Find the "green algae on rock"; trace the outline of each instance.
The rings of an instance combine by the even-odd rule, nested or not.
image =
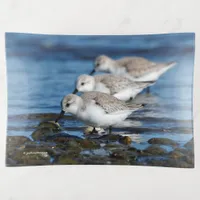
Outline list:
[[[47,121],[45,122],[41,122],[38,126],[36,130],[31,134],[33,135],[31,135],[34,140],[43,140],[43,141],[45,140],[47,136],[51,136],[55,134],[58,134],[58,131],[62,130],[61,129],[60,125],[56,122],[52,121]]]
[[[18,146],[27,142],[31,141],[28,137],[22,136],[7,136],[7,144],[9,145]]]
[[[58,122],[51,121],[47,121],[45,122],[41,122],[38,126],[38,128],[49,128],[53,130],[51,131],[57,131],[61,130],[61,127]]]
[[[167,153],[168,152],[164,149],[156,145],[152,145],[150,146],[146,149],[142,151],[141,152],[142,155],[166,155]]]
[[[49,141],[57,143],[67,144],[69,141],[74,140],[74,141],[76,140],[78,141],[83,139],[77,136],[70,135],[68,134],[59,133],[57,134],[50,135],[46,137],[46,141]]]
[[[78,162],[72,157],[68,155],[64,155],[66,154],[59,156],[58,161],[57,159],[56,164],[69,164],[67,165],[72,164],[78,164]]]
[[[177,146],[178,144],[173,140],[166,138],[152,138],[148,140],[148,143],[151,144],[168,145],[173,146]]]
[[[44,128],[40,128],[35,131],[31,134],[31,138],[32,136],[33,140],[37,141],[41,140],[39,141],[44,141],[47,136],[50,136],[54,134],[54,133],[51,128],[43,127]]]
[[[100,148],[100,144],[99,144],[96,142],[91,140],[85,139],[81,140],[80,139],[79,144],[80,146],[85,149],[93,149]]]

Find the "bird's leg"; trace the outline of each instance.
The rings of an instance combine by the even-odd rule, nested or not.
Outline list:
[[[109,126],[109,134],[113,133],[112,132],[112,128],[113,127]]]
[[[150,87],[147,87],[146,93],[149,94],[150,94]]]
[[[94,126],[93,129],[91,132],[91,134],[97,134],[98,132],[95,128]]]

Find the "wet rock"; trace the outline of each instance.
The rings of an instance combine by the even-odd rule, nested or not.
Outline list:
[[[113,151],[110,155],[111,158],[120,159],[125,160],[123,159],[127,159],[127,155],[125,151],[121,151],[117,150],[119,151]]]
[[[137,158],[139,158],[135,155],[131,155],[130,157],[129,155],[129,159],[130,165],[138,165]]]
[[[100,156],[102,157],[98,156],[84,155],[82,156],[81,156],[77,159],[78,163],[86,165],[106,165],[104,164],[110,163],[110,161],[108,157],[106,156],[104,157]]]
[[[132,141],[130,137],[128,136],[121,136],[123,137],[119,138],[119,142],[122,144],[128,145],[131,144]]]
[[[119,149],[117,150],[123,149],[125,148],[121,145],[116,143],[109,143],[107,144],[106,144],[104,148],[110,150],[116,150]]]
[[[78,164],[78,163],[74,158],[69,156],[70,155],[63,155],[59,156],[59,157],[56,163],[57,164]]]
[[[142,151],[141,152],[142,155],[163,155],[167,154],[167,151],[164,149],[156,145],[152,145],[150,146],[146,149]]]
[[[6,165],[9,166],[14,166],[18,163],[17,162],[10,158],[6,158]]]
[[[75,158],[79,156],[81,151],[81,148],[70,148],[68,149],[67,149],[65,153],[69,156],[74,157]]]
[[[166,138],[151,138],[152,139],[148,140],[148,143],[151,144],[168,145],[173,146],[177,146],[178,144],[173,140]]]
[[[31,136],[33,139],[33,140],[38,141],[40,140],[43,141],[45,140],[47,136],[50,136],[54,134],[54,133],[51,128],[43,127],[45,128],[40,128],[33,132]]]
[[[30,139],[24,136],[7,136],[6,152],[6,157],[9,158],[16,150],[19,146],[31,141]]]
[[[168,155],[174,154],[178,154],[176,155],[180,154],[179,158],[182,154],[183,157],[184,155],[193,156],[194,154],[194,152],[190,150],[183,148],[177,148],[172,152],[170,152],[172,153]]]
[[[110,161],[111,163],[109,164],[114,165],[130,165],[130,163],[128,159],[121,159],[111,158]]]
[[[16,146],[18,146],[30,141],[31,141],[28,137],[22,136],[7,136],[7,145]]]
[[[185,152],[186,153],[184,149],[175,149],[175,150],[169,153],[169,157],[170,157],[174,159],[179,159],[184,156],[185,156]]]
[[[14,153],[12,157],[13,160],[16,161],[17,165],[46,165],[50,164],[50,156],[47,151],[33,149],[31,150],[19,150]]]
[[[185,168],[192,168],[195,166],[192,164],[190,164],[183,160],[171,159],[170,159],[166,161],[165,166],[170,167]]]
[[[194,166],[194,155],[192,156],[188,156],[188,155],[184,157],[184,161],[191,165],[193,168]]]
[[[100,148],[100,144],[99,144],[94,141],[86,139],[82,139],[84,140],[80,140],[79,143],[80,146],[85,149],[91,149]]]
[[[119,141],[119,140],[122,136],[121,135],[113,134],[108,134],[106,135],[102,135],[104,136],[99,137],[99,141],[100,140],[108,142],[114,142]]]
[[[51,135],[46,137],[46,141],[50,141],[52,142],[66,144],[70,141],[74,140],[78,141],[83,139],[77,136],[70,135],[68,134],[59,133],[57,134]]]
[[[179,160],[182,164],[182,161],[185,162],[192,167],[194,166],[194,155],[193,151],[191,151],[187,149],[182,148],[178,148],[176,149],[172,152],[169,155],[170,158],[172,159],[176,159],[177,163]]]
[[[59,124],[59,123],[52,121],[49,121],[45,122],[41,122],[38,126],[39,130],[41,128],[48,128],[52,130],[53,131],[57,131],[61,130],[61,128]]]
[[[188,149],[193,149],[194,147],[194,138],[193,138],[183,146]]]
[[[160,160],[150,159],[146,161],[146,165],[151,166],[166,166],[166,160]]]
[[[134,147],[130,147],[126,150],[133,152],[137,152],[139,150]]]
[[[7,158],[11,156],[12,156],[12,154],[16,151],[17,147],[11,145],[7,145],[6,148],[6,156]]]
[[[59,148],[57,148],[55,144],[53,144],[45,142],[38,142],[40,143],[32,142],[28,142],[30,143],[26,143],[26,144],[19,147],[18,150],[27,151],[34,152],[38,151],[39,152],[46,152],[51,156],[57,156],[61,154],[61,152]]]

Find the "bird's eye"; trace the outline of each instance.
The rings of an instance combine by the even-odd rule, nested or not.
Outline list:
[[[67,102],[66,107],[69,107],[71,105],[68,103]]]
[[[101,64],[97,63],[96,66],[97,67]]]
[[[85,83],[82,82],[81,85],[83,86]]]

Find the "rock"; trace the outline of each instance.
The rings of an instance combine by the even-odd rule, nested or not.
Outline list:
[[[171,159],[170,159],[166,161],[165,166],[170,167],[185,168],[192,168],[195,166],[192,164],[190,164],[183,160]]]
[[[191,164],[194,168],[194,156],[185,156],[184,158],[185,162],[188,162],[186,163]]]
[[[193,149],[194,147],[194,138],[193,138],[183,146],[188,149]]]
[[[174,141],[170,139],[166,138],[150,138],[152,139],[148,140],[148,143],[151,144],[167,145],[173,146],[177,146],[178,144]]]
[[[106,144],[104,148],[110,150],[123,149],[125,148],[122,146],[122,145],[114,143],[109,143],[107,144]]]
[[[49,128],[53,131],[57,131],[61,130],[61,128],[58,122],[50,121],[46,121],[48,122],[41,122],[38,126],[38,128]]]
[[[83,140],[83,139],[77,136],[75,136],[63,133],[59,133],[57,134],[51,135],[46,137],[46,141],[49,141],[57,143],[67,144],[69,141],[76,140],[76,141]]]
[[[121,160],[127,159],[127,155],[125,151],[121,151],[117,150],[119,151],[115,151],[111,153],[110,157],[112,158],[119,159],[123,159]]]
[[[48,152],[49,155],[53,156],[57,156],[61,154],[61,152],[59,148],[58,149],[54,143],[54,145],[46,142],[38,142],[40,143],[33,142],[29,142],[31,143],[26,143],[26,144],[19,147],[18,150],[26,151],[35,152],[35,151],[42,152],[42,151],[44,152]]]
[[[98,140],[110,142],[114,142],[119,141],[119,140],[122,136],[121,135],[113,134],[106,134],[108,135],[104,135],[98,138],[100,139]]]
[[[133,152],[137,152],[139,150],[134,147],[130,147],[126,150]]]
[[[7,136],[6,152],[6,156],[7,158],[11,156],[16,150],[19,146],[31,141],[28,137],[22,136]]]
[[[16,166],[17,162],[10,158],[6,158],[6,165],[9,166]]]
[[[97,143],[93,141],[86,139],[82,139],[84,140],[80,140],[79,143],[80,146],[85,149],[91,149],[100,148],[100,144]]]
[[[130,137],[128,136],[121,136],[123,137],[119,138],[119,142],[123,144],[127,145],[131,144],[132,141]]]
[[[186,154],[185,149],[182,149],[178,148],[173,151],[169,153],[169,157],[175,159],[179,159],[184,156],[185,156],[185,152]]]
[[[36,141],[40,141],[38,140],[44,141],[48,135],[49,136],[50,136],[54,134],[54,133],[51,128],[49,128],[45,127],[47,128],[43,127],[45,128],[40,128],[33,132],[31,136],[32,136],[32,138]]]
[[[142,151],[141,152],[142,155],[163,155],[167,154],[167,151],[164,149],[156,145],[152,145],[150,146],[146,149]]]
[[[111,165],[130,165],[130,163],[128,159],[120,159],[112,158],[110,159]]]
[[[166,160],[160,160],[150,159],[146,161],[146,165],[149,166],[164,166],[162,167],[166,166]]]
[[[16,146],[14,147],[19,146],[27,142],[31,141],[28,137],[22,136],[7,136],[7,145]]]
[[[79,164],[90,165],[104,165],[108,163],[109,162],[110,162],[109,158],[105,156],[106,157],[94,156],[86,155],[88,156],[82,155],[84,156],[79,156],[81,157],[77,158],[77,160]]]
[[[186,162],[189,166],[190,164],[190,167],[193,167],[194,165],[194,155],[193,151],[191,151],[187,149],[182,148],[178,148],[173,151],[174,152],[169,153],[169,157],[172,159],[176,159],[177,163],[179,160],[182,164],[182,161]]]
[[[17,165],[46,165],[51,164],[50,161],[50,156],[48,152],[46,151],[36,149],[33,149],[29,150],[19,150],[14,153],[12,157],[13,160],[16,161]]]
[[[68,148],[65,152],[65,154],[74,158],[76,158],[80,155],[81,149],[82,148]]]
[[[78,164],[78,163],[74,158],[69,156],[70,155],[61,155],[60,157],[59,155],[58,162],[57,160],[56,164]]]

